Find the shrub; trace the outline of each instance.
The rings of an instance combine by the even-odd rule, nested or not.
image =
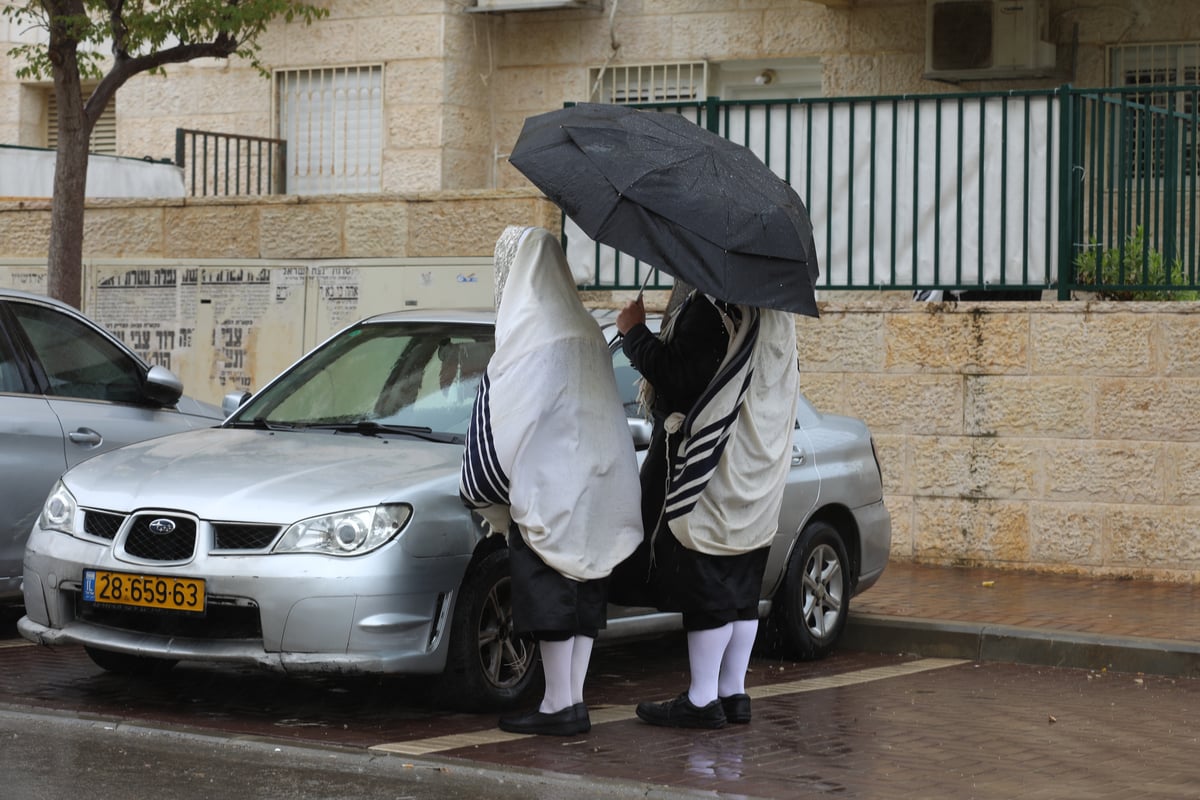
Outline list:
[[[1145,244],[1144,229],[1140,226],[1126,240],[1123,255],[1119,247],[1100,251],[1096,240],[1092,240],[1088,249],[1075,258],[1077,288],[1095,292],[1098,298],[1104,300],[1200,300],[1200,292],[1189,290],[1157,289],[1115,289],[1110,287],[1134,284],[1153,286],[1185,285],[1188,281],[1178,258],[1167,266],[1161,253]],[[1099,260],[1099,275],[1096,267]]]

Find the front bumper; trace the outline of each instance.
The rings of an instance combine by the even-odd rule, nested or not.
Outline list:
[[[185,567],[126,563],[115,559],[110,546],[35,528],[27,546],[24,567],[25,616],[17,625],[24,638],[45,645],[75,644],[151,658],[229,662],[288,672],[390,673],[417,674],[443,671],[453,607],[470,556],[412,558],[395,542],[362,557],[342,558],[305,554],[199,555]],[[82,601],[83,570],[90,568],[205,579],[208,610],[203,619],[157,611],[100,609]]]

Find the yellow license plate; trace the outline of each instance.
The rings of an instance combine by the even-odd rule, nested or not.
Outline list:
[[[89,602],[199,613],[205,612],[205,585],[203,580],[138,574],[100,570],[84,570],[83,599]]]

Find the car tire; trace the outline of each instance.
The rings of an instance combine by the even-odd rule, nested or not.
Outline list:
[[[85,652],[96,665],[109,672],[117,674],[141,677],[151,677],[164,674],[172,669],[177,662],[176,660],[152,658],[111,651],[85,646]]]
[[[513,630],[508,548],[500,548],[485,555],[468,570],[455,606],[446,670],[441,683],[442,702],[464,710],[505,710],[524,703],[541,689],[543,679],[536,641],[530,636],[517,636]]]
[[[783,583],[776,596],[773,606],[774,623],[785,647],[794,656],[803,660],[816,660],[826,657],[833,649],[846,624],[850,598],[850,565],[845,546],[836,528],[827,522],[814,521],[804,529],[788,561]]]

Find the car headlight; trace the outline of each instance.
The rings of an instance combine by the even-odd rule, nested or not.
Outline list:
[[[358,509],[298,521],[290,526],[273,549],[277,553],[318,553],[342,556],[360,555],[376,549],[392,539],[403,529],[413,512],[409,505],[397,504]]]
[[[45,530],[54,530],[69,534],[74,534],[74,525],[78,507],[75,499],[59,479],[53,487],[44,504],[39,519],[39,526]]]

